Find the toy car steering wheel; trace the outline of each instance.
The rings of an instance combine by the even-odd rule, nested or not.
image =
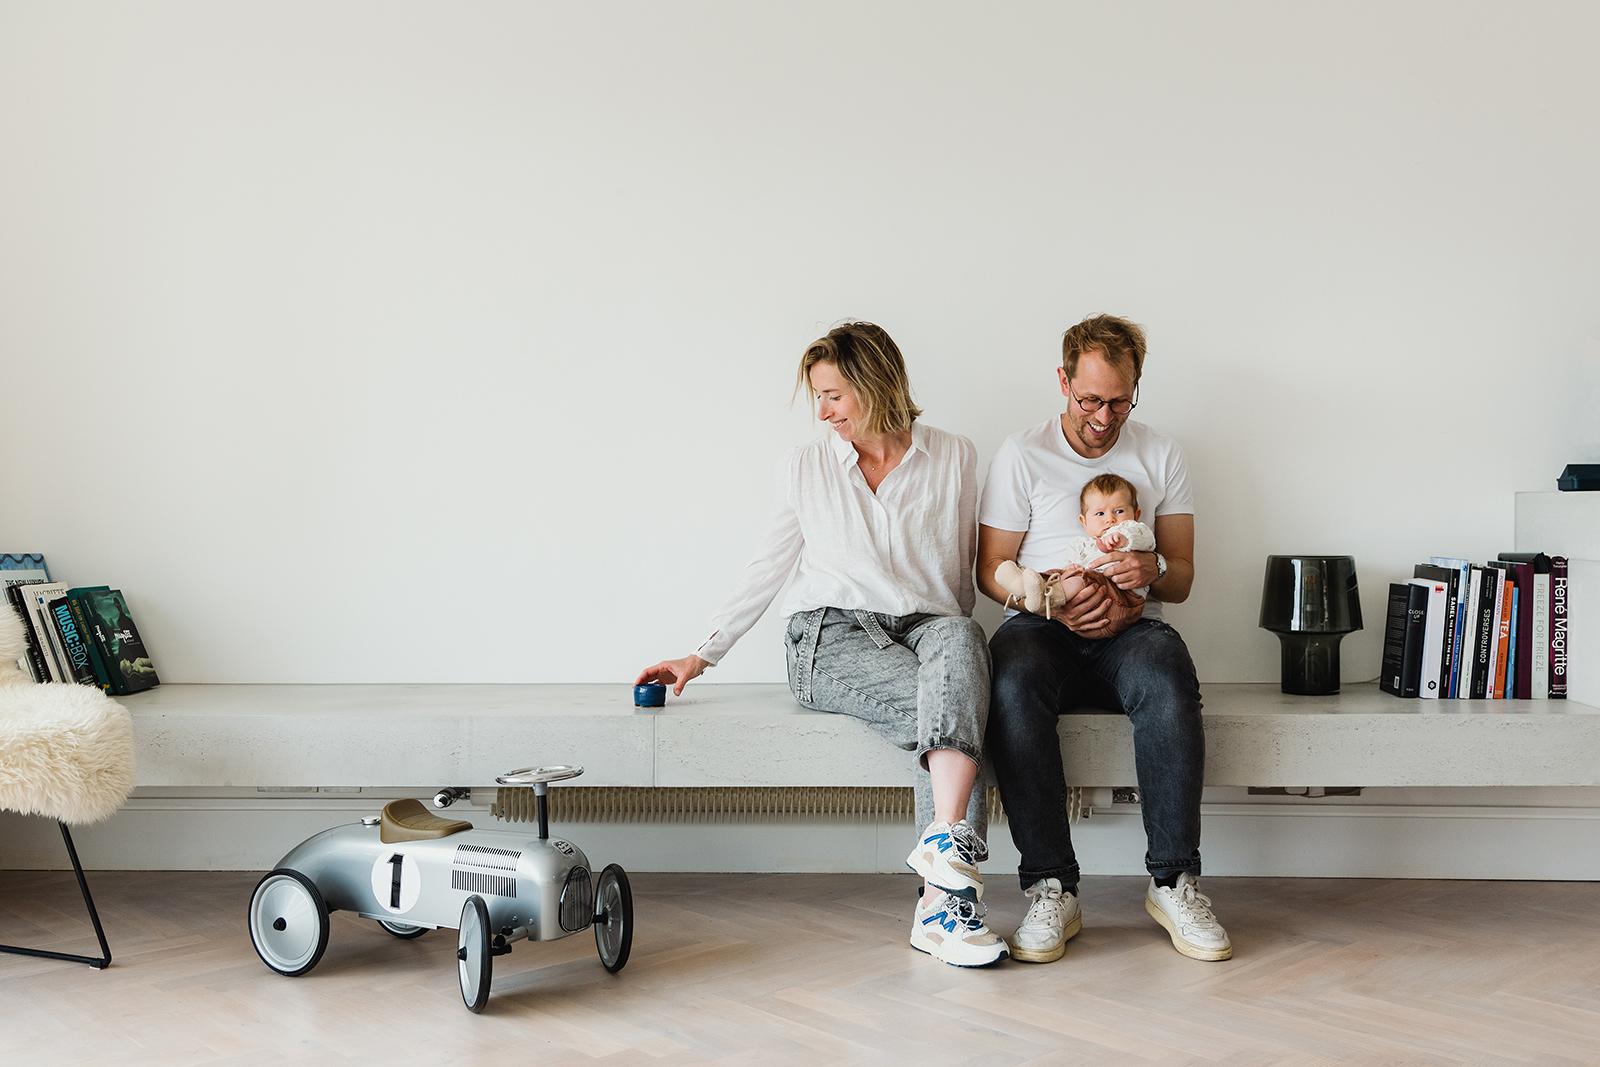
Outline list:
[[[563,765],[517,769],[496,777],[497,784],[507,786],[534,786],[577,777],[583,773],[583,767]]]

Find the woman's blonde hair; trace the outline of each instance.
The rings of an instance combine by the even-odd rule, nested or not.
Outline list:
[[[800,362],[795,392],[804,389],[814,404],[817,396],[810,383],[809,372],[819,362],[831,363],[851,387],[864,411],[864,430],[873,435],[906,432],[922,411],[912,400],[903,355],[883,327],[867,322],[845,322],[808,346]]]

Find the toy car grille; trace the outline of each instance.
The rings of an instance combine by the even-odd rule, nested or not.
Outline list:
[[[515,871],[521,855],[519,851],[472,844],[457,845],[453,863],[500,870]]]
[[[562,930],[569,932],[577,931],[591,925],[594,917],[594,893],[590,873],[585,867],[577,866],[570,871],[560,899],[559,919]]]
[[[452,888],[482,895],[491,895],[508,898],[516,898],[516,877],[499,875],[476,871],[452,868]]]

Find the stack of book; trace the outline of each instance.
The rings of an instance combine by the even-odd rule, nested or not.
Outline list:
[[[1460,558],[1436,557],[1415,566],[1411,582],[1390,584],[1380,688],[1401,697],[1493,699],[1565,699],[1567,692],[1567,558],[1539,553],[1501,553],[1497,559],[1480,566]]]
[[[98,686],[110,695],[127,695],[158,686],[159,678],[121,591],[104,586],[73,587],[52,580],[42,554],[0,554],[0,581],[7,601],[23,620],[28,647],[21,663],[37,682],[77,683]]]

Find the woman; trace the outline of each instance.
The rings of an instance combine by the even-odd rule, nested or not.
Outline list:
[[[884,329],[866,322],[840,325],[808,347],[799,366],[797,389],[806,388],[831,432],[792,453],[785,468],[784,499],[763,552],[749,564],[736,591],[716,617],[714,631],[694,654],[647,667],[637,681],[671,683],[676,693],[720,659],[760,618],[793,572],[782,609],[789,618],[786,638],[789,685],[802,706],[859,718],[893,742],[918,754],[917,823],[925,827],[906,862],[925,879],[909,938],[913,947],[956,966],[984,966],[1006,958],[1008,946],[984,925],[978,861],[986,857],[981,789],[975,790],[989,699],[989,658],[984,633],[972,619],[976,486],[975,448],[968,439],[918,423],[901,353]]]

